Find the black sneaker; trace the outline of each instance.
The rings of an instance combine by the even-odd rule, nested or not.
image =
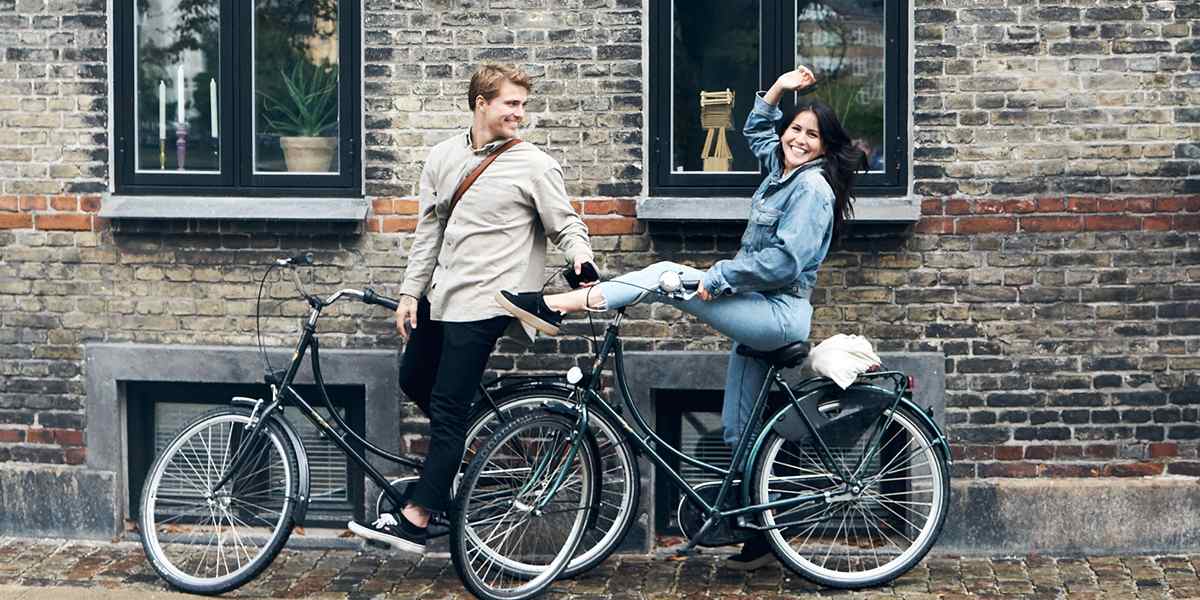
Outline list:
[[[554,336],[558,334],[560,324],[562,320],[562,314],[551,309],[545,304],[543,296],[540,292],[512,293],[506,290],[502,290],[494,296],[498,304],[507,310],[520,320],[547,335]]]
[[[775,557],[765,536],[759,535],[744,543],[740,551],[723,562],[724,566],[732,570],[743,571],[749,571],[758,569],[770,564]]]
[[[369,525],[362,524],[356,521],[349,521],[348,528],[355,534],[368,539],[388,544],[397,550],[419,554],[423,554],[426,546],[427,528],[418,527],[409,522],[402,514],[382,513],[378,519]]]

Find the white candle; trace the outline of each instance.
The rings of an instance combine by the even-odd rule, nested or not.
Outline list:
[[[212,137],[214,138],[218,137],[217,92],[215,78],[210,80],[209,93],[210,91],[210,128]]]
[[[158,126],[159,128],[159,139],[164,141],[166,132],[165,125],[165,115],[166,101],[165,97],[166,91],[165,84],[161,79],[158,88],[159,112]]]
[[[176,87],[177,103],[177,123],[184,123],[185,107],[184,93],[183,70],[182,64],[177,67]]]

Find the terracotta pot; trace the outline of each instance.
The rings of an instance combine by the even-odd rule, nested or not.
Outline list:
[[[298,137],[280,136],[280,142],[288,171],[295,172],[329,172],[332,160],[337,144],[337,137]]]

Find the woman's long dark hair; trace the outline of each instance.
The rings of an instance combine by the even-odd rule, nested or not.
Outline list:
[[[846,219],[852,216],[854,199],[853,188],[858,171],[866,168],[866,157],[864,152],[853,144],[852,140],[832,109],[821,101],[811,100],[802,100],[794,107],[784,111],[784,116],[776,125],[776,132],[781,140],[783,134],[799,114],[810,110],[816,117],[820,135],[824,150],[822,172],[834,194],[834,208],[833,239],[837,240],[844,232]],[[782,164],[782,143],[778,150]]]

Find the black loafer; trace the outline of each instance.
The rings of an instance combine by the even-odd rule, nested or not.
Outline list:
[[[759,569],[771,563],[775,558],[765,536],[757,536],[743,544],[740,552],[727,558],[723,564],[726,568],[739,571],[750,571]]]
[[[516,318],[550,337],[558,334],[563,315],[551,309],[545,304],[543,296],[540,292],[512,293],[506,290],[502,290],[494,296],[498,304],[513,314]]]

